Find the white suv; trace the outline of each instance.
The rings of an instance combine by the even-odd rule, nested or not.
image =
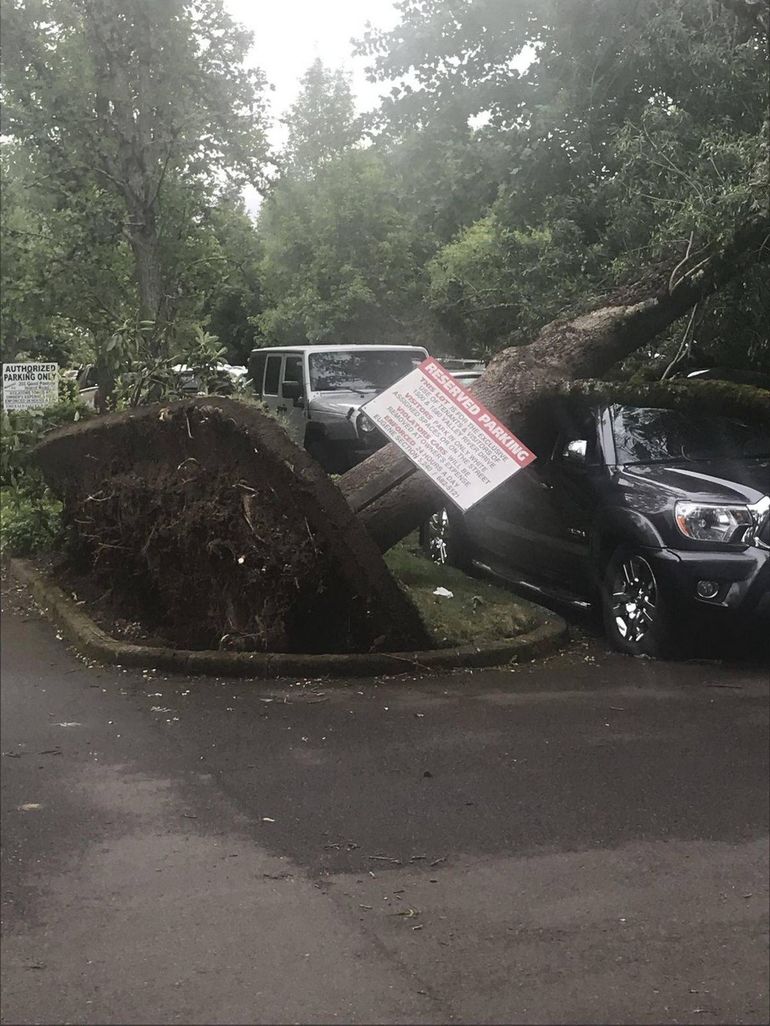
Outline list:
[[[387,441],[359,409],[365,402],[389,387],[412,370],[429,355],[423,347],[388,345],[315,345],[253,349],[249,361],[249,376],[258,395],[269,410],[279,416],[292,439],[305,447],[329,473],[342,473],[383,445]]]

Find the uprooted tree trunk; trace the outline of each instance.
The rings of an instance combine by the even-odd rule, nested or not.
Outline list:
[[[571,319],[550,322],[530,345],[502,350],[474,385],[474,394],[515,430],[535,398],[570,380],[600,376],[677,320],[699,301],[758,260],[770,259],[770,217],[764,216],[742,226],[721,247],[714,246],[710,256],[689,269],[685,261],[660,269],[607,297],[601,306]],[[397,446],[390,444],[345,474],[338,483],[349,504],[383,552],[399,541],[446,501],[438,488],[405,457]]]

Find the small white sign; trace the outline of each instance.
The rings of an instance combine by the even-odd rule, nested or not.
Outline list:
[[[27,362],[25,363],[3,363],[2,368],[2,380],[3,408],[7,411],[19,411],[42,408],[55,404],[58,400],[58,363]]]
[[[402,449],[409,459],[432,479],[461,510],[466,511],[508,478],[537,458],[492,413],[463,388],[455,378],[433,358],[428,358],[409,374],[364,405],[363,410],[382,432]]]

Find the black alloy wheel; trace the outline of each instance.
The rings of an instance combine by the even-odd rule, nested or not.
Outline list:
[[[468,550],[468,541],[461,524],[456,517],[450,515],[448,509],[442,508],[425,521],[420,528],[419,536],[421,548],[427,557],[439,565],[449,565],[464,570],[469,570],[471,566]]]
[[[602,602],[605,627],[609,639],[615,648],[632,655],[661,656],[669,647],[671,629],[668,603],[664,591],[648,559],[637,551],[620,549],[613,556],[607,568],[602,594]]]
[[[449,523],[449,518],[447,510],[442,508],[428,519],[423,526],[421,541],[423,549],[428,557],[434,562],[442,565],[448,563]]]

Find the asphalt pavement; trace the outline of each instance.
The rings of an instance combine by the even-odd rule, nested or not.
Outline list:
[[[291,680],[279,684],[183,678],[92,666],[77,658],[17,590],[10,590],[2,621],[3,1023],[767,1023],[768,1019],[768,670],[759,664],[733,659],[668,663],[617,657],[591,637],[542,662],[510,669],[344,682]]]

